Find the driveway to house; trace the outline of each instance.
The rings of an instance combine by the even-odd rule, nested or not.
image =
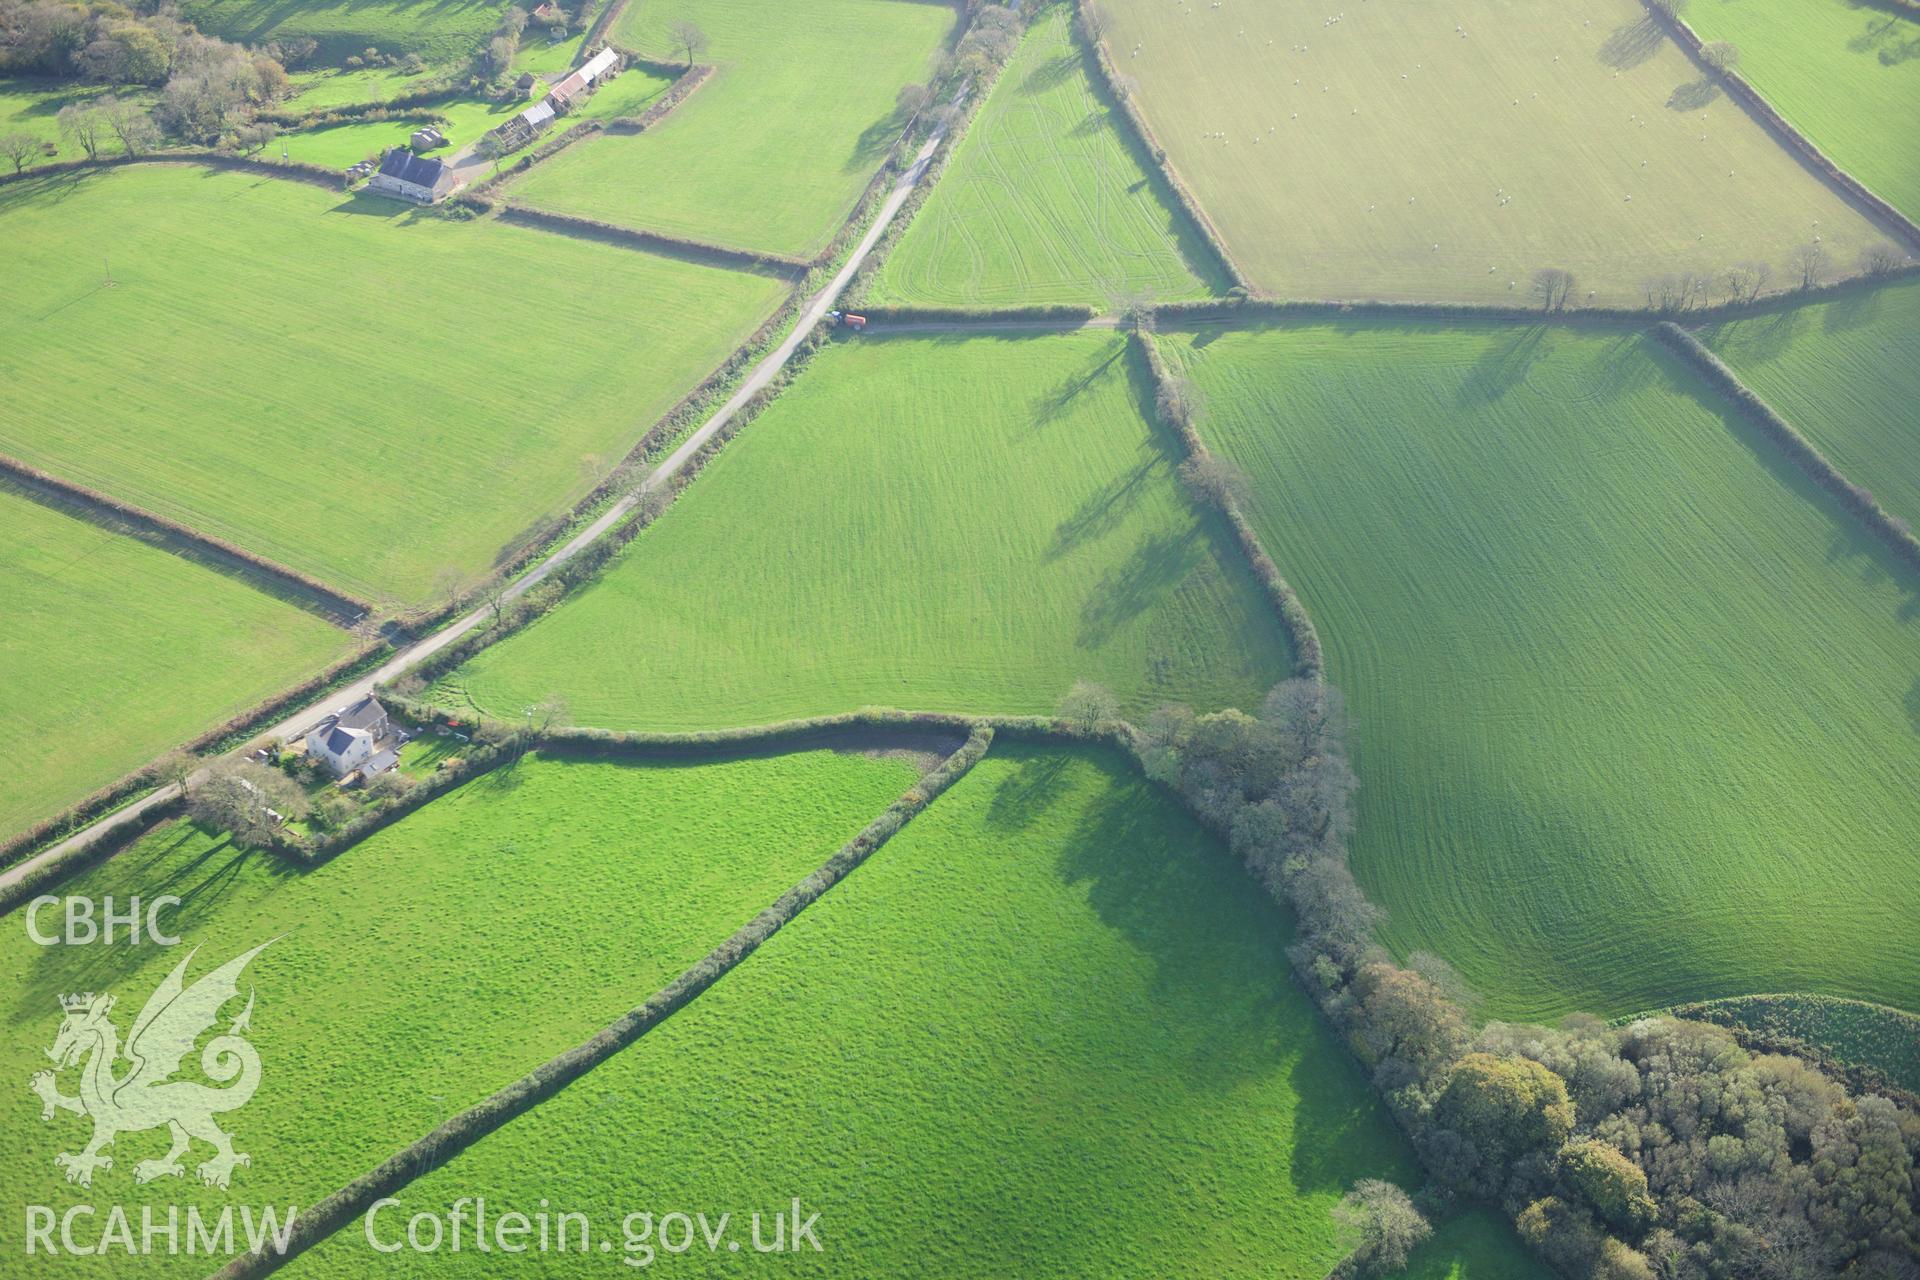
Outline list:
[[[576,536],[505,589],[504,598],[515,599],[545,579],[632,512],[644,495],[677,475],[704,444],[731,421],[753,396],[771,383],[826,314],[925,173],[946,131],[936,127],[883,203],[873,223],[838,273],[807,303],[789,336],[750,373],[731,397],[721,407],[637,485]],[[268,736],[284,742],[300,737],[322,716],[371,693],[376,684],[389,681],[478,627],[491,611],[483,606],[397,653],[380,667],[248,739],[249,746]],[[100,819],[79,832],[0,873],[0,889],[13,886],[46,864],[60,859],[180,794],[180,787],[169,784]],[[189,778],[189,786],[208,775],[204,768]]]

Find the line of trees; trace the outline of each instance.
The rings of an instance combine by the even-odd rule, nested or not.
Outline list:
[[[1400,965],[1372,940],[1383,914],[1358,887],[1346,862],[1356,781],[1348,761],[1346,716],[1336,689],[1296,679],[1274,688],[1256,715],[1233,710],[1202,716],[1177,705],[1153,713],[1139,738],[1140,758],[1151,776],[1177,790],[1296,918],[1299,931],[1289,954],[1301,979],[1341,1031],[1414,1141],[1440,1198],[1466,1196],[1499,1205],[1538,1254],[1574,1280],[1804,1280],[1819,1276],[1909,1280],[1920,1274],[1920,1120],[1885,1097],[1854,1094],[1801,1059],[1747,1053],[1724,1028],[1660,1016],[1619,1028],[1579,1015],[1551,1028],[1493,1023],[1476,1032],[1463,1008],[1464,987],[1442,960],[1417,953]],[[1418,1226],[1378,1188],[1349,1207],[1366,1242],[1382,1249]]]
[[[55,76],[106,87],[107,92],[90,101],[76,101],[61,109],[58,120],[62,137],[92,160],[113,144],[129,156],[144,155],[168,135],[197,144],[242,146],[259,141],[254,126],[254,113],[285,98],[291,85],[282,58],[310,54],[312,41],[299,42],[290,56],[279,45],[250,49],[201,34],[170,9],[141,14],[108,0],[82,5],[60,0],[0,0],[0,72]],[[21,171],[38,144],[22,133],[0,138],[0,152]],[[157,99],[149,100],[144,91],[157,88]]]

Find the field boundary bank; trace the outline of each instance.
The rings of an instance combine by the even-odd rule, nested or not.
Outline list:
[[[1317,629],[1300,599],[1261,542],[1237,499],[1229,493],[1223,495],[1217,506],[1233,532],[1241,550],[1293,648],[1296,675],[1317,683],[1323,679],[1323,652]],[[1169,371],[1151,335],[1135,329],[1128,337],[1144,361],[1157,395],[1152,414],[1175,433],[1185,446],[1190,460],[1203,461],[1212,456],[1193,423],[1191,409]]]
[[[741,249],[623,226],[584,217],[545,210],[503,197],[497,204],[501,220],[533,226],[549,232],[637,248],[657,255],[679,257],[706,265],[773,275],[789,282],[798,282],[814,264],[788,256]],[[573,133],[602,133],[604,129],[582,130]]]
[[[1610,1025],[1622,1026],[1644,1017],[1664,1015],[1721,1026],[1732,1032],[1743,1047],[1757,1053],[1779,1053],[1812,1061],[1830,1074],[1844,1078],[1855,1092],[1896,1095],[1908,1108],[1920,1108],[1920,1015],[1875,1002],[1806,992],[1778,992],[1692,1001],[1610,1020]],[[1885,1066],[1840,1056],[1843,1046],[1805,1034],[1806,1028],[1794,1025],[1797,1013],[1851,1012],[1867,1018],[1891,1036],[1906,1040],[1914,1061],[1904,1079]],[[1758,1019],[1758,1024],[1742,1019],[1749,1014]]]
[[[44,471],[11,456],[0,453],[0,488],[87,522],[116,535],[130,538],[220,574],[242,581],[252,589],[310,613],[348,632],[374,611],[372,604],[231,542]]]
[[[612,134],[633,135],[643,133],[659,123],[714,77],[716,67],[712,64],[701,64],[680,72],[660,98],[649,104],[638,116],[610,118],[607,122],[607,132]],[[627,59],[629,66],[638,65],[645,68],[655,65],[641,55],[611,45]]]
[[[1905,242],[1910,249],[1920,249],[1920,226],[1837,164],[1765,99],[1759,91],[1734,68],[1715,69],[1705,59],[1702,39],[1677,12],[1667,12],[1654,0],[1641,0],[1652,21],[1679,44],[1705,77],[1724,86],[1735,100],[1844,200]]]
[[[950,121],[945,139],[923,177],[882,238],[869,254],[858,276],[851,282],[843,298],[843,306],[858,307],[862,310],[879,310],[864,305],[874,282],[943,177],[959,147],[1007,66],[1004,61],[992,65],[990,77],[965,83],[961,92],[963,96],[953,99],[959,109]],[[956,30],[954,40],[955,47],[965,31]]]
[[[61,811],[0,843],[0,872],[10,868],[33,854],[40,846],[61,840],[123,807],[140,793],[168,784],[156,773],[160,762],[175,751],[196,754],[235,739],[243,739],[269,724],[295,704],[317,696],[377,663],[390,648],[385,641],[376,640],[296,685],[279,692],[154,759]],[[0,887],[0,915],[15,906],[14,894],[25,880],[43,884],[42,873],[64,874],[64,869],[80,864],[96,845],[108,841],[111,831],[29,873],[22,882]],[[146,817],[144,812],[130,821]]]
[[[633,469],[654,457],[684,428],[687,420],[753,361],[799,304],[794,293],[725,362],[658,419],[600,485],[579,502],[551,535],[531,541],[524,551],[490,575],[482,587],[446,603],[424,620],[408,623],[427,635],[450,617],[477,604],[489,587],[502,585],[567,537],[576,525],[617,490],[631,485]],[[64,838],[84,822],[105,817],[139,793],[163,784],[153,772],[162,755],[57,814],[0,843],[0,871],[26,858],[39,846]],[[315,677],[277,695],[177,749],[195,753],[263,726],[298,702],[360,672],[394,646],[382,640],[371,644]],[[524,617],[473,632],[490,639],[472,649],[474,653],[542,615],[560,596]],[[626,529],[612,531],[604,540],[616,550],[640,530],[631,520]],[[10,890],[0,889],[0,915],[13,906]],[[712,455],[705,451],[686,474],[690,480]],[[78,849],[49,866],[71,866]],[[438,654],[427,657],[414,672],[435,662]],[[675,495],[684,486],[675,476]]]
[[[279,695],[245,722],[249,732],[263,728],[262,721],[381,662],[387,648],[400,651],[402,661],[453,619],[458,609],[463,633],[394,673],[395,680],[429,669],[447,651],[468,656],[533,621],[594,573],[687,487],[709,461],[775,397],[827,337],[818,325],[791,338],[792,349],[754,392],[735,405],[740,389],[712,410],[713,399],[742,378],[751,379],[786,344],[775,341],[788,322],[835,287],[832,279],[811,294],[797,286],[747,342],[658,421],[656,450],[681,437],[694,415],[710,412],[699,447],[678,464],[673,460],[688,447],[684,443],[666,459],[676,467],[658,485],[659,467],[635,481],[624,461],[548,537],[531,539],[521,557],[496,572],[497,606],[493,626],[479,619],[476,604],[489,594],[485,586],[443,605],[406,637],[373,646],[316,678]],[[46,858],[48,868],[74,865],[90,846],[144,813],[115,818],[135,790],[150,792],[135,804],[151,807],[173,801],[148,767],[112,784],[122,795],[110,806],[88,807],[86,825],[75,828],[74,809],[37,825],[0,849],[0,902],[13,884],[6,876],[40,879],[43,867],[20,868],[20,863]],[[843,233],[871,225],[888,197],[878,196]],[[623,487],[629,491],[579,533],[573,532],[592,510]],[[627,456],[632,460],[649,448],[646,436]],[[926,146],[929,155],[944,138],[937,130]],[[895,186],[915,172],[908,165]],[[531,574],[512,577],[537,561]],[[610,520],[597,534],[594,526]]]
[[[1227,246],[1217,227],[1174,166],[1134,99],[1121,90],[1120,75],[1107,49],[1093,0],[1072,0],[1075,34],[1090,50],[1099,78],[1109,98],[1120,107],[1120,114],[1135,135],[1135,140],[1175,197],[1175,203],[1200,233],[1200,237],[1216,257],[1222,273],[1231,286],[1249,294],[1257,292]]]
[[[215,1274],[221,1280],[237,1280],[268,1275],[352,1221],[375,1202],[433,1170],[587,1074],[689,1004],[858,867],[985,756],[995,732],[983,724],[973,728],[964,744],[919,780],[822,865],[645,1002],[614,1021],[590,1039],[566,1051],[454,1117],[320,1203],[297,1221],[285,1254],[253,1253],[237,1257]]]
[[[1668,320],[1654,328],[1658,339],[1726,399],[1797,467],[1833,498],[1915,575],[1920,575],[1920,541],[1903,522],[1881,507],[1870,491],[1850,481],[1817,447],[1761,397],[1743,384],[1731,368],[1689,331]]]

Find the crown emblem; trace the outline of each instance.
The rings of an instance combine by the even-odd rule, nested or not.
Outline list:
[[[84,1012],[89,1008],[95,998],[92,992],[81,993],[61,996],[60,1001],[63,1010],[70,1012]]]

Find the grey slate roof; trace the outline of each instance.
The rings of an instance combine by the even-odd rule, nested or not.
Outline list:
[[[387,152],[380,165],[380,174],[431,189],[439,183],[446,169],[440,160],[421,157],[404,148],[394,148]]]
[[[355,740],[354,735],[337,724],[329,730],[325,743],[326,750],[334,756],[340,756]]]
[[[380,703],[370,695],[363,698],[340,713],[336,722],[338,727],[365,730],[387,718],[387,713]]]

